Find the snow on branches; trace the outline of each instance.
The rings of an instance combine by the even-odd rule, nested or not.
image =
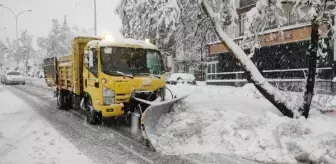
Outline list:
[[[160,0],[156,1],[152,0],[122,0],[116,11],[122,21],[123,26],[122,33],[125,37],[129,37],[139,39],[149,38],[162,50],[164,54],[170,54],[184,61],[194,63],[192,62],[200,63],[202,57],[205,53],[204,45],[209,42],[217,41],[217,37],[214,33],[212,25],[209,21],[208,17],[203,13],[199,5],[198,0],[183,1],[171,0]],[[230,24],[225,21],[230,21],[236,17],[229,14],[231,10],[236,10],[233,8],[229,8],[226,2],[235,2],[232,0],[216,0],[220,5],[216,6],[218,11],[222,11],[218,18],[225,24]]]
[[[218,17],[219,12],[216,9],[214,1],[208,0],[202,0],[201,3],[207,14],[211,19],[212,22],[215,27],[216,32],[221,41],[233,52],[235,57],[239,60],[248,76],[250,80],[263,95],[267,99],[282,112],[285,116],[292,117],[297,117],[301,115],[307,118],[309,114],[309,110],[314,92],[315,77],[316,73],[316,68],[319,40],[319,32],[318,34],[319,25],[326,22],[331,22],[330,26],[334,24],[333,16],[331,16],[335,9],[335,3],[327,0],[324,1],[318,0],[258,0],[255,6],[246,14],[247,18],[247,22],[245,28],[245,37],[258,43],[258,35],[271,23],[275,23],[279,29],[287,21],[284,14],[283,4],[290,3],[293,7],[293,14],[295,9],[299,13],[303,13],[299,11],[304,7],[309,9],[307,13],[309,21],[311,21],[312,27],[310,47],[307,51],[309,61],[309,65],[307,83],[304,92],[302,101],[293,101],[293,97],[288,98],[284,98],[279,90],[268,83],[248,56],[227,34],[221,27],[221,23]],[[252,49],[258,48],[255,43]]]
[[[83,34],[87,35],[89,33],[84,29],[79,29],[76,27],[72,27],[68,24],[66,16],[65,15],[62,25],[58,19],[53,19],[52,22],[51,30],[49,32],[48,36],[44,37],[41,37],[37,38],[37,45],[38,45],[40,49],[42,54],[40,55],[43,57],[48,57],[59,56],[70,55],[71,51],[71,41],[74,36],[79,34]]]

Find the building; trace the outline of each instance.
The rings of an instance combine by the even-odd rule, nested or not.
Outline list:
[[[258,35],[258,41],[261,47],[255,50],[252,60],[264,77],[268,79],[270,83],[278,85],[281,87],[299,87],[305,80],[308,68],[308,63],[306,55],[310,40],[310,33],[311,29],[310,24],[306,19],[301,19],[297,16],[291,14],[292,4],[282,4],[288,21],[282,28],[284,34],[280,34],[277,28],[270,22],[262,33]],[[212,85],[224,85],[241,86],[247,83],[244,73],[238,62],[223,44],[217,42],[208,44],[209,52],[207,59],[207,68],[206,83]],[[334,77],[335,68],[333,66],[335,62],[334,40],[328,38],[327,31],[327,26],[321,26],[320,29],[324,37],[324,51],[320,57],[318,63],[316,85],[317,90],[331,91],[333,87],[332,81]],[[238,23],[238,28],[232,29],[228,33],[233,34],[234,41],[242,47],[246,53],[250,53],[250,42],[243,40],[244,36],[244,28],[246,20],[246,12],[256,5],[254,0],[242,0],[236,3],[240,6],[237,10],[240,20]]]

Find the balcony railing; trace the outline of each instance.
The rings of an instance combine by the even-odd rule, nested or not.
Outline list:
[[[267,79],[270,81],[305,81],[307,77],[308,69],[309,68],[300,68],[296,69],[292,69],[274,70],[265,70],[261,71],[262,75]],[[238,71],[236,72],[228,72],[208,73],[206,75],[206,80],[209,81],[214,81],[212,80],[219,81],[239,81],[246,80],[246,75],[244,71]],[[326,67],[322,68],[317,68],[316,78],[320,81],[331,81],[332,79],[333,71],[332,67]]]

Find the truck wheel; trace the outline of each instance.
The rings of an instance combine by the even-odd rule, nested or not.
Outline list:
[[[86,107],[87,107],[86,114],[86,120],[89,124],[94,125],[98,124],[100,121],[99,113],[98,112],[94,110],[91,99],[88,99]]]
[[[59,91],[57,95],[57,107],[59,110],[63,110],[64,108],[64,103],[65,105],[64,100],[64,93],[61,91]]]

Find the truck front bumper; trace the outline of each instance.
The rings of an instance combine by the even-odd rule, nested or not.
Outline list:
[[[96,105],[95,108],[100,111],[101,111],[103,117],[113,117],[120,116],[124,115],[124,111],[123,109],[124,105],[122,104],[113,104],[108,106],[102,105]]]

